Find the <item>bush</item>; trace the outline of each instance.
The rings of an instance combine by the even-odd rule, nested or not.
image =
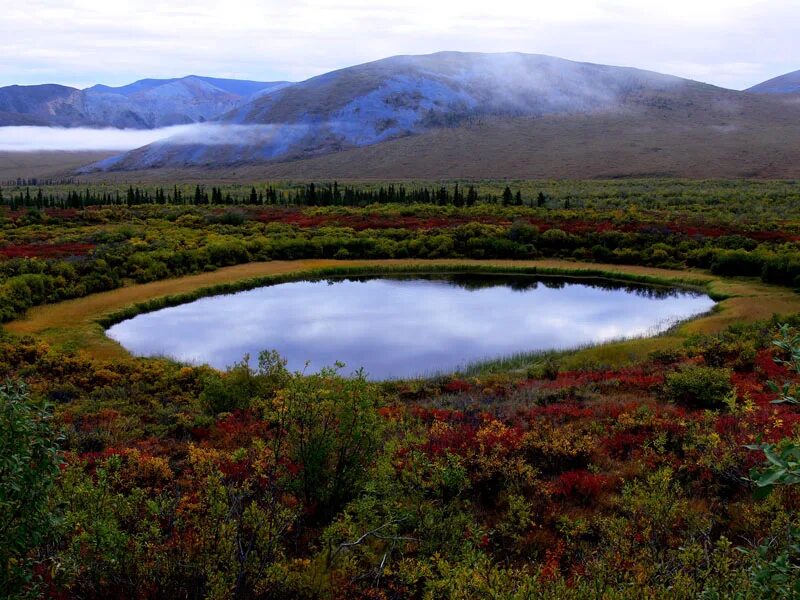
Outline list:
[[[340,377],[334,369],[323,369],[320,373],[308,376],[297,374],[290,379],[286,388],[282,391],[277,413],[282,422],[279,427],[289,429],[290,459],[300,470],[292,484],[307,506],[314,507],[316,518],[322,521],[328,520],[349,500],[358,493],[361,484],[380,447],[381,439],[381,423],[377,411],[379,399],[378,388],[366,380],[361,371],[349,378]]]
[[[232,367],[225,374],[209,373],[203,379],[203,389],[200,398],[207,411],[213,414],[225,413],[249,408],[251,402],[258,394],[258,382],[255,374],[246,360]]]
[[[734,250],[732,251],[723,251],[716,253],[712,262],[711,267],[712,273],[725,276],[757,276],[761,274],[764,262],[762,257],[754,253],[742,250]]]
[[[19,598],[32,593],[35,586],[33,570],[34,564],[30,556],[31,550],[41,543],[50,532],[55,522],[49,503],[50,491],[59,472],[60,461],[56,437],[50,427],[48,412],[31,406],[24,387],[15,385],[1,385],[0,390],[0,587],[4,597]]]
[[[285,380],[288,374],[285,368],[285,361],[274,351],[264,351],[259,356],[259,370],[253,370],[249,365],[249,355],[224,373],[210,372],[202,378],[203,388],[200,399],[208,413],[215,415],[250,408],[254,399],[270,396]]]
[[[665,380],[665,392],[668,399],[695,408],[717,409],[725,406],[724,400],[732,392],[731,375],[731,369],[700,366],[690,366],[668,375]]]

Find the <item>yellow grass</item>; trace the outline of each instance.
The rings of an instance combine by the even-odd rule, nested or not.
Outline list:
[[[36,336],[58,348],[84,351],[97,358],[119,360],[131,357],[120,345],[106,337],[97,320],[131,305],[160,297],[190,292],[215,285],[259,277],[292,273],[301,274],[316,269],[334,267],[375,267],[377,271],[384,266],[451,265],[457,266],[532,267],[572,270],[601,270],[610,275],[617,273],[645,277],[655,277],[665,281],[684,282],[688,279],[706,283],[709,291],[729,297],[718,304],[718,310],[709,315],[690,321],[669,335],[656,338],[607,344],[576,353],[569,363],[577,364],[586,360],[613,365],[641,358],[653,350],[673,346],[689,333],[718,331],[737,321],[753,321],[770,317],[774,314],[790,314],[800,312],[800,296],[785,288],[764,284],[754,280],[724,279],[699,271],[676,271],[646,267],[611,265],[554,260],[520,261],[451,259],[447,260],[309,260],[250,263],[221,269],[212,272],[126,287],[82,298],[34,308],[23,318],[7,324],[5,328],[13,334]]]

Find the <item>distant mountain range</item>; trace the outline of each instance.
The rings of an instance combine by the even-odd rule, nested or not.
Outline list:
[[[98,85],[83,90],[54,84],[26,86],[10,86],[0,88],[0,125],[39,125],[73,127],[105,127],[147,129],[207,121],[233,109],[265,93],[286,86],[287,82],[259,82],[190,76],[177,79],[146,79],[121,87]]]
[[[201,133],[166,139],[97,163],[83,171],[126,171],[215,173],[248,172],[254,177],[322,178],[584,177],[663,176],[714,177],[800,177],[800,94],[795,86],[800,72],[771,80],[745,91],[730,90],[682,78],[637,69],[576,62],[544,55],[443,52],[424,56],[398,56],[335,71],[297,83],[261,83],[191,77],[175,80],[145,80],[120,88],[97,86],[81,91],[59,86],[37,86],[29,104],[40,109],[14,112],[14,87],[0,89],[0,116],[13,113],[20,119],[35,119],[41,113],[68,123],[89,122],[121,126],[153,127],[170,124],[212,121]]]

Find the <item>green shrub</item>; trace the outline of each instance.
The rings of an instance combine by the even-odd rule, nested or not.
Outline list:
[[[760,255],[750,252],[742,250],[732,250],[730,251],[721,251],[715,254],[711,266],[712,273],[725,276],[757,276],[761,274],[764,263],[763,259]]]
[[[259,393],[259,387],[255,372],[249,367],[247,359],[235,365],[223,374],[212,372],[203,377],[203,390],[200,399],[207,411],[213,414],[225,413],[249,408],[252,401]]]
[[[724,400],[732,392],[731,375],[731,369],[700,366],[689,366],[668,375],[665,380],[665,392],[668,399],[695,408],[715,409],[725,407]]]
[[[367,473],[368,466],[374,461],[381,444],[381,422],[377,410],[380,398],[377,386],[367,381],[361,370],[348,378],[341,377],[335,369],[323,369],[320,373],[307,376],[295,373],[281,392],[281,400],[275,415],[280,418],[278,427],[287,429],[291,449],[290,460],[301,468],[292,485],[308,506],[316,506],[316,518],[327,521],[357,493]]]
[[[288,373],[285,368],[286,362],[276,351],[264,351],[259,354],[258,369],[254,370],[249,364],[249,355],[223,373],[211,371],[202,378],[203,388],[200,399],[207,412],[213,415],[251,408],[254,399],[269,397],[288,380]]]
[[[41,543],[51,531],[55,523],[49,500],[51,489],[59,471],[58,441],[50,426],[48,412],[31,405],[24,387],[10,384],[0,385],[0,591],[4,598],[22,598],[34,594],[35,583],[31,550]]]

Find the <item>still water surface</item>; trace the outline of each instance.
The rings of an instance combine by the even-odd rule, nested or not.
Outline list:
[[[398,378],[451,371],[470,363],[524,352],[568,348],[633,336],[656,335],[677,322],[708,311],[715,303],[708,296],[690,291],[630,285],[598,280],[564,280],[526,276],[438,275],[405,277],[351,278],[287,283],[203,299],[141,315],[112,326],[106,333],[134,354],[144,356],[161,355],[192,363],[206,363],[222,369],[249,355],[254,364],[261,349],[276,349],[286,358],[290,369],[301,370],[309,360],[309,372],[344,361],[347,374],[362,366],[371,379]]]

